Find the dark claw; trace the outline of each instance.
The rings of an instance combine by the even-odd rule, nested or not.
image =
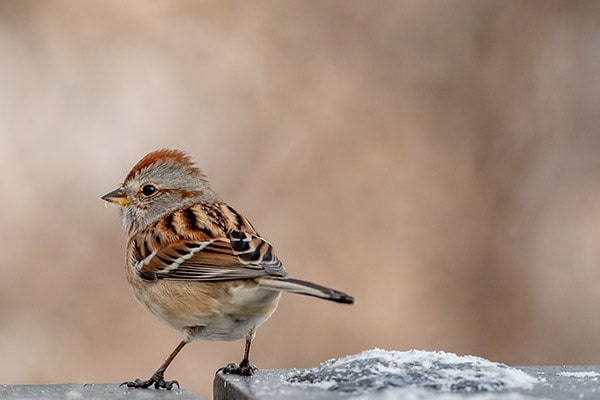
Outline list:
[[[123,382],[120,386],[126,386],[130,388],[143,388],[145,389],[153,386],[157,389],[162,389],[171,390],[175,384],[179,389],[180,387],[178,380],[166,381],[165,382],[164,377],[160,376],[153,375],[149,380],[143,381],[139,378],[134,381],[127,382]]]
[[[217,372],[221,371],[225,374],[228,374],[244,376],[253,376],[258,369],[255,365],[251,364],[247,360],[241,362],[239,366],[235,363],[231,363],[221,369]]]

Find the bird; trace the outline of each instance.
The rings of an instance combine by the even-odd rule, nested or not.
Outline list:
[[[354,304],[354,298],[349,294],[308,281],[289,277],[282,263],[275,253],[272,244],[259,234],[249,220],[224,201],[211,187],[206,176],[187,153],[177,149],[158,149],[148,154],[135,164],[119,187],[101,197],[104,201],[118,205],[123,226],[127,239],[125,268],[127,278],[136,300],[148,311],[164,323],[182,334],[182,340],[148,380],[137,379],[121,384],[133,388],[171,389],[180,386],[177,380],[165,380],[165,371],[185,345],[195,340],[220,341],[246,340],[243,357],[239,364],[231,363],[217,371],[251,377],[257,369],[249,360],[250,348],[258,326],[264,323],[276,309],[282,292],[306,295],[345,304]]]

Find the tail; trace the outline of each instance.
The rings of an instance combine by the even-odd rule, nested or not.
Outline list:
[[[349,304],[354,304],[354,298],[348,294],[329,288],[310,282],[297,279],[285,278],[269,278],[271,277],[261,279],[259,285],[265,289],[281,291],[316,297],[340,303]]]

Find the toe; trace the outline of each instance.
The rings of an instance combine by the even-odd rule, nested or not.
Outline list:
[[[258,369],[255,365],[251,364],[239,369],[240,370],[240,374],[244,376],[253,376]]]
[[[236,363],[231,363],[224,367],[218,370],[217,372],[221,371],[225,374],[228,374],[244,376],[252,376],[258,370],[256,366],[247,362],[246,363],[242,363],[238,366]]]
[[[176,388],[180,388],[179,382],[177,380],[174,380],[170,381],[163,381],[163,387],[167,390],[171,390],[175,384],[178,387]]]
[[[239,374],[240,368],[237,364],[233,363],[229,363],[229,364],[222,368],[221,369],[224,374]]]
[[[148,388],[153,382],[152,380],[144,381],[138,378],[134,380],[136,381],[123,382],[120,386],[126,386],[130,388]]]

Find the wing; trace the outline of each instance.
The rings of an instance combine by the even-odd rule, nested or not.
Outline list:
[[[201,281],[217,281],[255,278],[268,275],[285,277],[287,274],[280,260],[274,255],[272,245],[256,234],[232,229],[225,238],[212,239],[200,241],[181,240],[153,251],[143,258],[136,260],[135,268],[141,277],[148,280],[165,279]]]

